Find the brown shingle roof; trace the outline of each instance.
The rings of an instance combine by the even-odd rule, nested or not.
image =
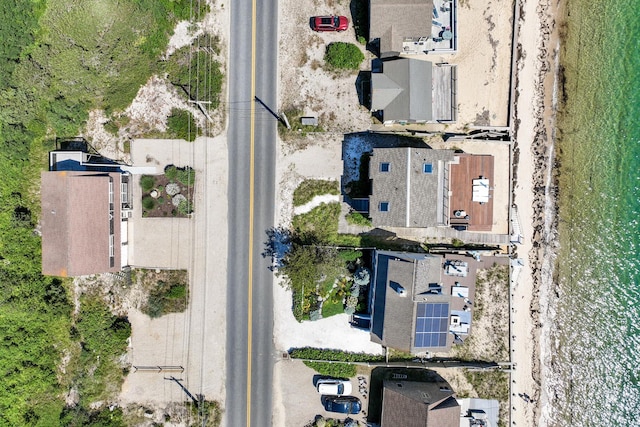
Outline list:
[[[383,393],[381,427],[401,426],[406,427],[458,427],[460,422],[460,408],[448,383],[443,381],[432,382],[399,381],[387,380],[383,382]]]
[[[42,233],[42,270],[45,275],[64,276],[76,276],[120,270],[120,228],[121,224],[119,200],[121,177],[118,173],[80,172],[63,171],[59,172],[42,172],[42,213],[41,217]],[[109,185],[111,180],[113,188],[113,231],[114,251],[113,268],[109,257],[110,223]]]

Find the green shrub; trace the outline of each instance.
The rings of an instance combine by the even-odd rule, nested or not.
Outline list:
[[[302,348],[295,348],[290,350],[289,353],[292,358],[325,361],[356,362],[375,362],[384,360],[384,356],[380,355],[375,355],[364,353],[358,353],[346,352],[339,350],[314,348],[310,347],[306,347]]]
[[[339,378],[349,378],[354,377],[357,373],[357,369],[356,365],[344,363],[316,362],[304,361],[305,365],[313,369],[317,372],[322,375],[334,377]]]
[[[142,200],[142,205],[145,210],[149,211],[154,209],[156,205],[156,201],[153,197],[149,196],[145,196]]]
[[[304,214],[296,215],[293,219],[293,226],[296,232],[301,235],[313,235],[318,243],[330,243],[337,237],[338,231],[338,221],[340,214],[341,207],[339,203],[335,202],[328,204],[324,203],[316,207],[310,211]]]
[[[104,124],[104,129],[108,132],[113,135],[117,135],[119,130],[119,128],[117,124],[114,121],[110,120]]]
[[[334,180],[321,180],[309,179],[302,182],[295,190],[293,196],[293,206],[301,206],[311,201],[314,197],[327,194],[336,195],[340,195],[338,182]]]
[[[187,289],[185,285],[181,284],[176,284],[169,286],[163,282],[159,282],[157,287],[151,292],[144,307],[143,306],[142,312],[153,318],[157,318],[169,313],[181,312],[185,310],[187,303],[186,299],[187,295]]]
[[[176,175],[176,180],[186,186],[190,186],[194,185],[195,179],[195,170],[189,166],[184,168],[178,168]]]
[[[340,258],[344,260],[346,262],[351,262],[355,261],[361,257],[362,257],[363,253],[364,252],[356,250],[352,250],[348,249],[350,250],[340,250],[339,253]]]
[[[198,134],[198,130],[194,119],[190,112],[174,108],[167,120],[167,132],[170,138],[184,139],[190,142],[194,141]]]
[[[366,217],[360,213],[354,211],[346,215],[346,219],[348,224],[354,225],[370,227],[372,226],[371,220]]]
[[[357,36],[357,41],[362,45],[366,45],[366,41],[365,37],[361,36]]]
[[[358,46],[351,43],[339,42],[333,42],[328,45],[324,59],[330,66],[336,69],[357,70],[364,59],[364,55]]]
[[[156,189],[158,192],[158,194],[161,194],[164,190],[164,186],[161,185],[156,188]]]
[[[162,197],[158,197],[157,201],[158,205],[162,205],[165,204],[165,199]]]
[[[186,286],[183,284],[177,284],[172,286],[167,294],[167,298],[185,298],[187,294]]]
[[[144,192],[149,192],[154,188],[155,184],[155,180],[153,176],[147,175],[143,175],[140,179],[140,184],[143,191]]]
[[[164,173],[166,177],[169,181],[174,182],[176,179],[178,171],[176,167],[172,165],[171,166],[167,166]]]
[[[187,215],[193,212],[192,205],[186,200],[182,200],[177,207],[178,212],[183,215]]]

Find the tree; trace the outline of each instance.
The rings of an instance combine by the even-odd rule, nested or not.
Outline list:
[[[340,258],[336,249],[330,248],[293,244],[291,249],[287,254],[283,260],[283,267],[278,271],[286,277],[285,286],[294,291],[301,292],[303,288],[310,289],[315,288],[318,281],[328,277],[336,277],[342,272],[346,273],[346,269],[344,265],[344,261]]]

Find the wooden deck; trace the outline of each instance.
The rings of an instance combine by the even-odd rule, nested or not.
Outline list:
[[[490,155],[481,155],[459,154],[459,164],[451,164],[450,169],[450,186],[449,211],[450,225],[466,225],[469,231],[491,231],[493,224],[493,206],[494,166],[494,158]],[[473,185],[473,180],[481,177],[489,179],[490,190],[488,203],[480,203],[472,201]],[[469,219],[458,218],[453,214],[457,211],[465,211]]]
[[[434,66],[432,72],[432,104],[433,120],[438,121],[455,121],[456,117],[454,108],[455,90],[456,92],[454,76],[456,68],[451,65],[442,65],[438,66]]]

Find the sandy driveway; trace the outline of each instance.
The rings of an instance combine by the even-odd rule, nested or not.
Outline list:
[[[154,320],[136,311],[129,313],[133,331],[129,356],[133,366],[166,365],[182,366],[186,371],[165,373],[133,371],[127,376],[121,395],[123,403],[159,405],[186,400],[187,396],[176,383],[165,380],[165,376],[174,375],[182,380],[192,393],[204,394],[206,398],[224,402],[225,368],[225,309],[227,250],[226,238],[227,228],[220,225],[226,223],[226,202],[227,194],[226,177],[227,163],[225,138],[201,138],[192,143],[169,140],[137,140],[132,143],[132,158],[135,165],[143,166],[172,164],[179,166],[192,166],[196,171],[195,213],[191,219],[171,220],[142,218],[139,211],[133,222],[134,243],[133,258],[138,265],[172,268],[187,268],[189,273],[190,297],[188,308],[184,313],[170,314]]]

